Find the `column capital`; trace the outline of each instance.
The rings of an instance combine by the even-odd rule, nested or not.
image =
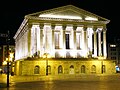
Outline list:
[[[83,30],[86,31],[88,27],[85,25],[84,27],[83,25]]]
[[[56,25],[51,25],[52,30],[54,30]]]
[[[62,25],[62,29],[65,30],[67,26],[66,25]]]
[[[45,24],[41,24],[39,25],[40,29],[43,29],[44,25]]]
[[[93,26],[93,31],[96,31],[97,29],[97,27],[95,26]]]
[[[76,30],[77,28],[77,26],[73,26],[73,30]]]
[[[28,28],[32,28],[32,25],[34,24],[28,24]]]
[[[102,31],[103,30],[97,29],[98,33],[101,33]]]
[[[107,29],[106,27],[103,27],[103,31],[104,33],[108,30]]]

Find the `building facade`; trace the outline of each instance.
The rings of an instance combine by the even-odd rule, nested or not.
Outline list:
[[[108,43],[108,59],[113,60],[117,61],[116,62],[116,70],[120,72],[120,39],[118,39],[113,42],[115,43]],[[119,68],[119,69],[118,70],[118,68]]]
[[[16,64],[15,73],[17,75],[48,75],[69,74],[83,74],[81,73],[88,74],[94,73],[99,74],[104,73],[111,74],[115,73],[115,64],[114,60],[111,61],[107,59],[106,35],[107,28],[106,25],[111,21],[87,11],[84,10],[72,5],[66,5],[68,6],[64,6],[47,10],[26,15],[22,23],[19,28],[14,37],[15,41],[15,60]]]
[[[3,68],[3,72],[6,73],[7,73],[7,67],[8,53],[8,49],[7,45],[1,45],[0,48],[1,46],[0,51],[0,60],[1,66],[0,64],[1,68],[2,70]],[[9,52],[10,58],[9,56],[10,63],[10,67],[11,69],[11,62],[14,62],[14,58],[15,50],[15,45],[9,45]],[[12,58],[11,56],[12,54]],[[10,70],[10,71],[11,71],[12,70]]]

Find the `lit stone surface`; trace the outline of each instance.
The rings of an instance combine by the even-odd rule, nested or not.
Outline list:
[[[21,25],[16,33],[14,37],[15,41],[15,63],[16,61],[15,70],[15,74],[18,75],[49,75],[68,74],[89,74],[93,73],[97,74],[104,73],[110,74],[115,73],[115,62],[111,60],[107,60],[106,36],[106,25],[110,22],[109,20],[79,8],[72,5],[68,5],[66,6],[60,7],[35,13],[27,15],[25,17]],[[46,53],[46,58],[43,59],[43,58]]]

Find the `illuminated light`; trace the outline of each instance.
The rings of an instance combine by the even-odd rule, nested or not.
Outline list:
[[[4,60],[3,65],[7,65],[7,61],[5,61]]]
[[[41,14],[43,15],[39,15],[39,17],[43,17],[52,18],[57,18],[70,19],[82,19],[82,17],[78,16],[70,16],[64,15],[66,16],[62,15],[58,15],[46,14]]]
[[[97,58],[101,60],[105,58],[101,56],[99,56],[99,57]]]
[[[44,53],[43,58],[51,58],[51,55],[47,53]]]
[[[11,62],[14,57],[14,53],[10,53],[10,60]]]
[[[116,45],[111,44],[110,47],[116,47]]]
[[[89,17],[87,16],[85,19],[85,20],[89,20],[98,21],[98,19],[97,18]]]

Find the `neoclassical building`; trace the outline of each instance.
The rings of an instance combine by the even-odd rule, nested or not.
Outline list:
[[[106,25],[111,21],[107,19],[77,7],[72,5],[67,5],[61,7],[55,8],[48,10],[38,12],[31,14],[25,15],[24,19],[16,33],[14,37],[15,41],[15,74],[18,75],[46,75],[77,74],[100,74],[102,73],[111,74],[115,73],[115,62],[112,60],[108,60],[107,58],[106,35],[107,27]]]

